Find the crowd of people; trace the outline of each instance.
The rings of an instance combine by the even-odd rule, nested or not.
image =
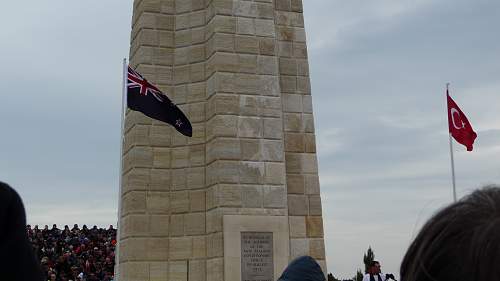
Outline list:
[[[41,269],[44,276],[44,280],[55,281],[74,281],[78,280],[85,281],[109,281],[113,280],[115,256],[116,234],[116,230],[111,224],[107,230],[94,226],[90,229],[84,224],[81,229],[76,223],[71,230],[66,224],[63,229],[59,229],[55,223],[50,230],[47,224],[43,229],[39,229],[37,224],[34,228],[27,224],[27,231],[28,239],[32,246],[34,251],[40,262]]]
[[[26,226],[26,217],[21,197],[9,186],[0,182],[0,263],[2,267],[2,280],[31,281],[112,281],[114,269],[114,251],[116,243],[116,230],[111,226],[107,229],[99,229],[95,226],[90,230],[84,225],[81,230],[76,223],[71,230],[66,225],[62,231],[55,224],[50,230],[47,225],[41,230],[37,227]],[[401,281],[464,280],[493,280],[500,275],[500,195],[500,186],[492,185],[480,189],[441,210],[427,221],[409,247],[401,264],[400,275]],[[291,262],[278,281],[299,281],[304,280],[325,281],[325,277],[320,267],[312,257],[303,256]],[[370,271],[364,278],[368,281],[382,281],[395,278],[392,274],[381,274],[380,263],[373,260]]]

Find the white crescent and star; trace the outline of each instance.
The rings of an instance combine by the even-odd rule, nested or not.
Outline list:
[[[450,111],[451,113],[452,123],[454,127],[454,128],[459,130],[465,127],[465,125],[461,120],[459,111],[455,108],[451,108]],[[457,114],[461,124],[460,123],[461,127],[459,127],[456,125],[455,118],[455,114]]]

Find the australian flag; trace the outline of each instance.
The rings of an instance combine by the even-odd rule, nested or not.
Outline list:
[[[155,86],[150,83],[137,72],[128,66],[127,91],[127,101],[128,107],[132,110],[139,111],[151,118],[168,123],[176,128],[181,133],[192,138],[192,127],[190,122],[181,110],[164,94]]]

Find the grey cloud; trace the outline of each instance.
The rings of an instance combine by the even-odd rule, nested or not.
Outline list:
[[[465,1],[421,1],[413,6],[396,4],[390,1],[377,2],[381,7],[388,3],[390,7],[381,11],[373,7],[364,8],[360,1],[331,1],[319,3],[305,1],[305,15],[308,32],[310,62],[322,191],[324,195],[325,229],[328,239],[327,244],[328,266],[341,277],[354,273],[356,264],[361,265],[362,254],[371,243],[388,270],[397,272],[400,260],[411,237],[434,211],[450,202],[452,193],[445,95],[444,88],[446,82],[452,82],[452,95],[469,117],[479,135],[474,152],[469,154],[461,145],[454,144],[459,197],[485,183],[500,181],[500,172],[494,158],[499,152],[495,146],[496,132],[491,132],[500,116],[494,106],[500,102],[499,87],[494,82],[500,71],[499,41],[494,26],[498,26],[499,5],[490,1],[471,2]],[[329,19],[338,13],[340,19]]]

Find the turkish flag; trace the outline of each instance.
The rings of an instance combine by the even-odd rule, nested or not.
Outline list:
[[[473,151],[473,144],[477,136],[477,135],[473,130],[467,118],[458,106],[449,95],[448,90],[447,91],[448,119],[449,123],[449,132],[457,142],[467,147],[467,151]]]

